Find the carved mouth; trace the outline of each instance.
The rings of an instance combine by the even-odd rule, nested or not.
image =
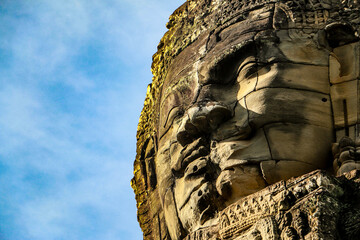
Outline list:
[[[202,195],[198,197],[202,197],[205,196],[198,191],[198,190],[202,188],[204,184],[209,184],[209,182],[205,180],[205,179],[204,177],[203,181],[201,181],[199,185],[195,186],[192,190],[188,195],[185,200],[181,205],[179,209],[179,210],[183,210],[182,209],[189,201],[192,197],[196,197],[192,195],[196,194],[200,195]],[[202,192],[201,189],[200,191]]]
[[[229,159],[225,161],[225,162],[220,165],[221,170],[223,171],[228,170],[232,170],[236,167],[240,167],[248,164],[252,162],[248,160],[234,159]]]
[[[207,141],[203,138],[199,138],[192,143],[188,145],[181,151],[181,156],[180,154],[179,161],[181,162],[181,166],[184,170],[187,166],[187,165],[196,159],[200,157],[207,156],[209,153],[209,149]]]
[[[267,142],[265,136],[262,131],[258,131],[252,138],[248,140],[240,140],[237,138],[230,138],[226,140],[220,142],[216,142],[212,146],[212,151],[211,153],[212,159],[219,163],[220,170],[228,170],[234,167],[244,165],[253,164],[257,164],[262,161],[271,160],[271,155],[268,143]]]
[[[199,197],[200,199],[204,191],[200,189],[203,189],[203,184],[210,184],[212,176],[213,169],[209,166],[209,159],[205,157],[202,157],[190,163],[187,167],[184,174],[184,178],[183,180],[186,184],[187,189],[188,188],[192,188],[188,193],[183,203],[181,204],[180,209],[181,209],[188,203],[190,199],[194,197]]]
[[[191,163],[195,161],[195,160],[208,155],[209,151],[205,146],[201,146],[197,149],[194,149],[188,156],[184,158],[182,162],[182,166],[183,168],[187,168]]]
[[[191,180],[189,179],[194,178],[202,176],[207,173],[208,167],[207,169],[208,164],[208,160],[206,157],[202,157],[198,159],[188,164],[188,165],[185,170],[184,175],[184,176],[186,180]]]
[[[203,137],[197,139],[193,142],[182,149],[178,158],[176,166],[177,169],[173,168],[174,173],[177,177],[180,185],[177,190],[179,194],[180,198],[184,199],[179,205],[179,209],[181,209],[194,197],[201,197],[193,195],[199,193],[197,192],[201,192],[200,188],[211,180],[211,173],[214,170],[210,167],[210,161],[208,157],[209,153],[209,144],[207,140]]]

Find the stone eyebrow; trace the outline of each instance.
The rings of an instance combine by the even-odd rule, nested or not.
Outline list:
[[[210,63],[209,71],[208,76],[207,83],[229,83],[235,80],[241,66],[248,57],[254,55],[256,60],[256,57],[255,43],[252,39],[242,43],[231,47],[226,50],[213,60]]]

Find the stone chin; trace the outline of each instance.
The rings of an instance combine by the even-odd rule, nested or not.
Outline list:
[[[219,206],[219,199],[220,197],[212,183],[206,182],[193,191],[188,198],[188,200],[182,207],[178,209],[179,218],[184,228],[191,232],[196,230],[202,227],[213,225],[217,222],[217,213],[222,210],[225,206]]]
[[[259,165],[235,165],[237,166],[230,167],[221,172],[216,182],[216,188],[218,192],[225,200],[227,205],[231,204],[243,197],[258,191],[262,189],[267,186],[260,169]]]

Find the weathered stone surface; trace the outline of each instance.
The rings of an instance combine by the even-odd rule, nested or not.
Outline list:
[[[298,178],[293,178],[285,182],[281,181],[258,192],[243,198],[232,204],[219,213],[219,222],[213,226],[196,231],[188,235],[186,239],[219,239],[239,240],[245,239],[249,240],[262,239],[284,240],[293,239],[358,239],[357,233],[359,232],[360,223],[358,218],[360,209],[355,199],[359,199],[360,190],[359,179],[360,175],[358,170],[354,170],[338,178],[331,176],[324,172],[319,171],[315,171]]]
[[[360,87],[360,51],[359,42],[360,6],[358,1],[322,0],[309,1],[269,0],[188,0],[170,16],[167,26],[169,30],[162,39],[152,63],[153,81],[149,86],[137,133],[137,153],[134,165],[134,177],[131,183],[136,195],[139,222],[145,239],[356,239],[360,231],[358,202],[360,198],[358,172],[349,172],[360,168]],[[310,172],[317,169],[328,170],[324,172]]]
[[[338,176],[355,169],[360,169],[360,143],[359,139],[354,140],[347,136],[343,136],[339,142],[340,143],[334,143],[332,147],[332,151],[334,156],[335,161],[334,159],[333,166],[335,171]]]
[[[278,46],[279,50],[287,60],[294,63],[314,65],[321,66],[327,66],[328,64],[329,52],[324,49],[319,48],[317,43],[311,38],[311,34],[305,34],[306,29],[290,29],[288,30],[281,30],[276,32],[276,37],[280,38],[280,42]],[[308,29],[311,31],[315,31],[315,29]]]
[[[237,140],[239,139],[228,139],[221,141],[213,143],[211,147],[211,158],[215,162],[219,164],[219,167],[223,169],[240,164],[243,164],[249,162],[259,162],[265,159],[271,159],[271,154],[269,148],[268,142],[264,131],[261,129],[257,131],[251,139]],[[223,159],[227,159],[226,161],[222,161]]]
[[[287,179],[295,175],[299,176],[312,170],[315,167],[311,164],[307,164],[309,163],[293,160],[268,160],[266,161],[261,161],[260,165],[263,175],[264,178],[268,184],[275,183],[283,179]],[[291,171],[288,170],[291,169]]]
[[[347,81],[355,80],[359,77],[360,59],[360,54],[359,43],[357,42],[355,43],[349,44],[333,49],[333,54],[329,57],[331,57],[329,64],[330,70],[330,79],[331,83],[335,84]]]
[[[328,69],[326,66],[310,65],[278,62],[271,65],[266,65],[258,70],[258,76],[259,80],[256,86],[256,90],[264,88],[283,88],[298,89],[326,94],[329,94],[330,88],[328,81],[328,74],[327,76]]]
[[[257,127],[261,127],[268,123],[280,122],[310,124],[328,128],[332,128],[331,109],[328,95],[307,91],[301,91],[297,89],[279,88],[264,88],[249,94],[246,98],[246,105],[249,112],[249,122]]]
[[[358,121],[358,101],[359,95],[358,97],[359,80],[351,80],[353,81],[348,81],[336,84],[331,87],[331,96],[334,118],[335,126],[337,129],[342,128],[349,127],[356,124]]]
[[[273,160],[280,161],[284,160],[285,162],[290,160],[309,164],[315,166],[320,169],[325,169],[329,163],[330,149],[327,147],[333,143],[333,133],[327,128],[314,125],[304,124],[275,123],[273,124],[269,124],[264,127],[272,157]]]

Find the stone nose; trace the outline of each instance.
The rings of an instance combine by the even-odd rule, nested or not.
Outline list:
[[[210,134],[213,130],[217,129],[219,125],[227,120],[232,116],[232,112],[231,108],[220,103],[216,102],[207,102],[205,103],[198,103],[187,110],[185,116],[182,121],[177,133],[177,139],[180,144],[184,146],[190,143],[199,137]]]

